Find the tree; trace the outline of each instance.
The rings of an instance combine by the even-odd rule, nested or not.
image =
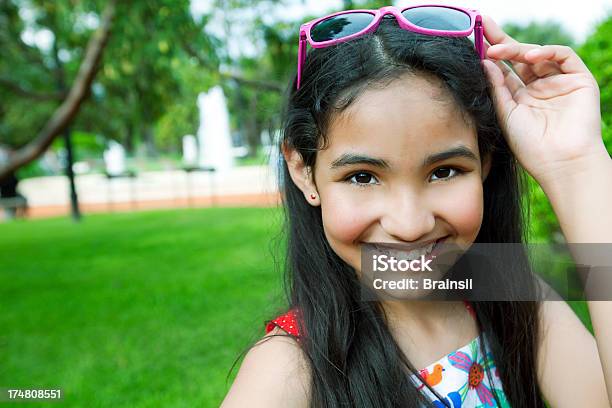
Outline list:
[[[180,147],[180,135],[196,132],[197,124],[196,95],[219,82],[237,83],[242,87],[273,93],[282,93],[282,86],[255,73],[245,75],[234,69],[220,69],[221,56],[227,45],[206,30],[210,15],[197,19],[190,14],[190,0],[158,0],[138,2],[119,2],[113,25],[113,35],[109,38],[99,73],[91,83],[91,98],[80,107],[78,116],[71,117],[74,131],[103,135],[107,139],[115,139],[124,145],[130,153],[143,142],[149,154],[154,155],[158,147],[174,150]],[[0,140],[18,149],[31,142],[39,127],[51,115],[65,95],[55,85],[59,71],[69,84],[76,76],[86,42],[93,31],[91,25],[98,21],[104,0],[60,0],[54,1],[32,0],[27,3],[0,2],[3,13],[0,22],[0,88],[7,92],[0,104]],[[20,39],[28,28],[47,31],[53,39],[53,50],[46,50],[25,43]],[[253,7],[259,1],[233,0],[219,3],[231,16],[236,11]],[[225,66],[234,65],[230,59],[224,59]]]
[[[77,114],[81,105],[86,97],[96,73],[99,62],[111,32],[111,25],[115,12],[115,1],[109,1],[102,16],[101,24],[89,41],[77,75],[68,93],[62,103],[55,111],[43,127],[33,139],[11,156],[8,163],[0,168],[0,179],[12,174],[20,167],[32,161],[41,155],[52,142],[54,138],[64,130]],[[13,20],[15,10],[11,8],[11,5],[4,2],[2,6],[7,8]],[[25,51],[30,53],[31,58],[41,58],[40,54],[30,51]],[[28,49],[18,40],[19,47],[26,50]],[[60,69],[56,64],[56,74]],[[21,88],[18,84],[12,88]],[[11,31],[10,27],[7,31]]]
[[[221,44],[203,31],[207,21],[195,22],[190,13],[188,0],[158,0],[154,2],[122,2],[116,5],[117,11],[113,23],[113,35],[104,39],[106,57],[101,62],[99,75],[91,78],[86,90],[92,89],[91,98],[69,117],[75,130],[99,134],[122,143],[130,150],[143,138],[146,142],[150,154],[155,152],[153,130],[157,121],[167,112],[167,108],[197,91],[205,90],[219,65],[215,50]],[[67,84],[76,78],[87,41],[93,31],[92,26],[99,25],[98,32],[106,29],[105,19],[101,20],[98,11],[106,2],[99,0],[88,0],[77,2],[71,0],[45,1],[33,1],[25,3],[0,2],[3,14],[0,20],[0,88],[6,91],[0,104],[0,141],[16,148],[32,147],[39,127],[54,111],[65,95],[57,89],[57,79],[61,76]],[[23,33],[29,30],[38,33],[45,31],[53,41],[49,50],[22,42]],[[54,137],[47,137],[44,143],[36,143],[36,154],[18,155],[11,166],[12,171],[36,157],[46,149]],[[186,40],[205,55],[206,71],[179,45]],[[197,66],[200,70],[198,80],[187,83],[178,73]],[[62,129],[54,129],[56,135]],[[188,103],[195,105],[194,98]]]
[[[612,154],[612,15],[610,15],[598,25],[595,30],[586,40],[578,50],[579,54],[591,71],[599,84],[601,105],[602,123],[602,134],[604,142],[609,152]]]

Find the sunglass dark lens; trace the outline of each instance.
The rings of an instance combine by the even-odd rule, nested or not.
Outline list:
[[[355,12],[353,13],[345,13],[322,21],[313,26],[310,33],[312,40],[316,42],[322,42],[346,37],[356,33],[364,29],[371,23],[374,18],[373,14],[361,12]]]
[[[459,10],[443,7],[426,6],[422,7],[417,7],[408,9],[402,12],[402,15],[413,24],[422,28],[428,29],[448,31],[464,31],[469,29],[471,25],[471,20],[469,15]]]

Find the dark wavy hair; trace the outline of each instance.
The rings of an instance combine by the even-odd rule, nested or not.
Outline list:
[[[481,228],[475,242],[486,243],[526,243],[523,225],[526,216],[521,200],[521,192],[525,185],[525,177],[506,143],[496,116],[490,87],[471,41],[466,38],[435,37],[417,34],[401,29],[394,19],[383,19],[376,32],[332,47],[310,50],[304,66],[301,87],[296,91],[296,78],[289,84],[283,114],[283,133],[280,143],[298,151],[306,165],[314,169],[318,150],[327,143],[326,132],[333,117],[347,108],[366,90],[374,86],[388,86],[395,79],[407,73],[434,76],[444,85],[463,114],[476,125],[480,157],[490,154],[492,159],[491,169],[484,183],[484,214]],[[284,232],[286,236],[285,283],[290,307],[300,309],[300,331],[307,334],[300,343],[309,363],[311,376],[310,403],[312,407],[416,407],[431,404],[410,380],[409,373],[418,373],[393,339],[380,303],[360,301],[360,287],[356,272],[334,252],[325,238],[320,207],[309,206],[300,190],[291,180],[286,162],[282,160],[280,182],[285,218]],[[534,301],[473,302],[478,329],[489,345],[503,385],[503,390],[512,407],[544,407],[536,375],[536,347],[538,339],[538,303]],[[525,274],[527,259],[513,259],[510,274]]]

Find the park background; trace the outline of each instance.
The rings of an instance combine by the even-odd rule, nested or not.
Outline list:
[[[28,203],[28,210],[10,211],[15,197],[2,197],[0,232],[0,388],[62,388],[64,406],[218,406],[236,372],[228,373],[238,355],[263,334],[263,322],[283,310],[281,210],[275,183],[274,137],[278,134],[282,97],[296,69],[298,28],[303,21],[346,8],[377,8],[389,3],[381,1],[218,0],[200,1],[176,0],[101,1],[91,0],[1,0],[0,5],[0,147],[7,153],[0,163],[0,180],[15,177],[19,196]],[[600,1],[586,18],[576,11],[573,19],[554,19],[560,9],[572,13],[571,6],[550,2],[514,2],[505,19],[499,1],[473,5],[502,23],[507,32],[522,42],[571,45],[588,65],[600,85],[603,137],[609,153],[612,149],[612,4]],[[223,172],[204,171],[184,156],[184,136],[202,132],[198,96],[221,88],[226,101],[233,165]],[[559,224],[542,190],[531,179],[526,195],[530,242],[563,242]],[[119,144],[125,164],[113,175],[104,159],[105,153]],[[582,301],[571,305],[590,330],[589,315]]]

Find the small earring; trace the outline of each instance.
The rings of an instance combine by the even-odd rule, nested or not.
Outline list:
[[[314,200],[316,197],[316,195],[314,194],[310,194],[310,198]]]

